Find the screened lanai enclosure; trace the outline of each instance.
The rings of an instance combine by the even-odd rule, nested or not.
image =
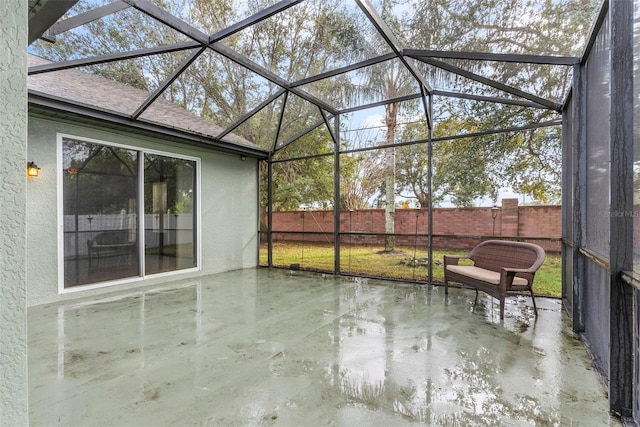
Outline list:
[[[89,106],[90,100],[74,102],[29,91],[30,109],[53,109],[58,114],[89,117],[93,126],[130,127],[135,133],[156,132],[180,137],[190,150],[214,149],[241,155],[242,161],[256,161],[258,183],[255,266],[317,271],[330,274],[398,279],[420,284],[438,284],[441,280],[437,252],[467,249],[488,238],[535,241],[562,260],[562,302],[575,332],[581,335],[608,390],[611,414],[640,421],[640,300],[638,267],[640,263],[640,168],[640,83],[635,80],[640,64],[640,0],[477,1],[359,0],[55,0],[29,0],[29,54],[40,57],[28,67],[29,79],[64,77],[69,70],[92,74],[143,91],[141,100]],[[200,256],[200,201],[195,195],[221,184],[199,179],[197,158],[186,156],[169,157],[163,152],[68,138],[62,138],[64,206],[64,288],[111,280],[199,268]],[[504,226],[512,212],[498,205],[499,191],[506,187],[538,203],[561,205],[561,233],[553,236],[517,233]],[[161,103],[172,103],[217,126],[213,136],[163,121],[152,111]],[[472,229],[434,212],[441,206],[465,208],[481,203],[496,207],[477,212]],[[376,264],[359,250],[372,247],[379,257],[400,252],[404,264],[391,274],[374,270]],[[233,204],[234,192],[228,190],[217,204]]]
[[[146,99],[115,107],[101,105],[102,113],[121,123],[163,124],[150,114],[160,101],[170,101],[221,127],[214,137],[223,142],[238,136],[258,145],[249,154],[260,159],[260,265],[379,277],[354,248],[377,244],[384,253],[401,253],[405,267],[382,276],[430,283],[443,278],[431,249],[468,248],[487,236],[524,237],[506,227],[509,212],[484,211],[482,223],[464,229],[433,224],[432,208],[441,205],[464,207],[483,201],[497,205],[499,189],[509,187],[533,200],[560,203],[562,110],[570,92],[573,69],[581,60],[592,24],[600,6],[599,1],[543,4],[406,2],[300,1],[262,2],[166,1],[71,1],[66,15],[33,40],[28,51],[45,58],[29,68],[30,79],[59,74],[69,69],[96,74],[146,91]],[[71,241],[83,241],[94,231],[85,223],[93,211],[68,212],[82,222],[66,231]],[[558,254],[560,250],[561,233],[543,236],[533,233],[523,235]],[[89,249],[69,247],[81,265]],[[154,211],[164,223],[171,224],[171,205],[168,210]],[[379,209],[375,224],[363,217],[372,209]],[[296,211],[300,214],[283,221],[279,213]],[[313,243],[319,256],[304,248]],[[128,199],[119,201],[130,212]]]

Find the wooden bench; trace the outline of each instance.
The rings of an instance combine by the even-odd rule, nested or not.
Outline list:
[[[537,309],[532,288],[535,273],[544,261],[545,253],[541,247],[534,244],[522,242],[495,240],[487,240],[477,245],[465,256],[444,255],[444,274],[445,294],[448,294],[448,288],[449,282],[456,282],[471,288],[485,292],[500,301],[500,318],[504,320],[504,307],[506,295],[514,294],[530,294],[533,302],[534,310],[537,317]],[[459,261],[463,259],[473,260],[473,265],[459,265]]]

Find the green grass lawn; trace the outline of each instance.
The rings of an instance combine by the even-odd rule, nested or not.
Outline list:
[[[427,268],[422,261],[427,258],[426,248],[398,247],[391,253],[384,252],[382,246],[363,246],[359,245],[350,247],[346,245],[341,247],[341,272],[345,274],[352,274],[373,277],[390,278],[414,281],[425,281],[427,277]],[[294,243],[288,243],[274,242],[273,259],[274,266],[287,267],[297,263],[303,269],[326,271],[334,271],[334,251],[333,246],[328,244]],[[557,297],[561,297],[561,259],[559,254],[547,254],[545,261],[536,274],[534,282],[534,292],[538,295]],[[445,251],[434,251],[433,256],[434,260],[433,273],[433,281],[442,281],[444,277],[444,272],[442,264],[444,254],[458,255],[465,255],[467,252]],[[260,254],[261,265],[267,265],[267,246],[262,244]],[[413,259],[418,259],[418,265],[414,267]]]

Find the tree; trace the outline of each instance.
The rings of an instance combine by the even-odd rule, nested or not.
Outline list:
[[[396,151],[394,147],[384,148],[385,157],[384,166],[385,198],[385,252],[393,251],[395,245],[394,232],[395,210],[395,191],[396,183],[395,179],[396,169]],[[379,87],[383,90],[387,98],[394,98],[408,93],[413,89],[409,84],[409,80],[402,74],[406,73],[399,65],[389,67],[387,75],[382,76],[382,81]],[[393,145],[396,141],[396,133],[399,107],[398,103],[385,104],[385,114],[386,136],[384,145]],[[375,78],[369,81],[376,81]]]
[[[472,206],[478,199],[489,198],[496,202],[498,189],[509,186],[521,194],[526,194],[543,203],[555,203],[559,201],[561,188],[560,165],[561,136],[559,126],[465,138],[461,136],[499,127],[497,123],[479,122],[471,115],[461,115],[437,122],[434,133],[442,138],[446,136],[457,136],[451,139],[438,139],[433,144],[432,156],[433,170],[432,182],[433,194],[429,194],[427,175],[428,149],[426,143],[405,146],[398,149],[398,191],[401,196],[416,199],[425,207],[431,197],[435,206],[446,197],[457,206]],[[427,139],[427,126],[406,126],[404,139],[414,140]]]
[[[277,162],[273,164],[273,176],[274,196],[272,202],[272,207],[275,211],[299,209],[303,206],[323,208],[327,208],[334,205],[334,194],[333,181],[334,171],[333,156],[305,157],[299,160]],[[327,137],[320,131],[315,131],[303,137],[300,141],[286,147],[279,155],[282,158],[294,158],[312,155],[318,155],[332,151],[332,147],[328,142]],[[266,171],[262,175],[262,206],[267,206],[266,180],[267,176]]]
[[[344,157],[341,161],[340,181],[340,199],[341,197],[340,209],[345,210],[350,210],[365,209],[370,207],[371,200],[378,191],[382,176],[383,167],[381,165],[383,160],[378,152],[369,151]]]
[[[428,190],[428,147],[426,143],[409,145],[399,148],[398,165],[398,188],[400,195],[406,198],[415,198],[421,206],[426,207],[430,200],[435,206],[448,195],[456,206],[471,206],[476,199],[486,196],[496,198],[497,189],[501,186],[499,176],[493,168],[491,144],[492,137],[483,137],[440,141],[433,143],[432,156],[433,171],[432,180],[433,193]],[[436,131],[457,134],[474,131],[474,123],[470,121],[464,122],[450,120],[438,122]],[[427,136],[426,126],[419,125],[406,127],[404,132],[410,134],[406,137],[416,141]]]
[[[366,98],[394,99],[415,92],[418,87],[415,80],[401,62],[395,61],[389,61],[381,67],[367,67],[362,71],[368,82],[366,87],[361,88],[361,94]],[[396,178],[396,151],[394,147],[383,148],[384,156],[384,175],[385,237],[385,252],[394,251],[395,241],[394,235]],[[386,128],[386,134],[382,146],[395,144],[397,135],[400,103],[394,102],[385,105],[385,116],[384,121]],[[389,0],[383,0],[381,6],[381,16],[399,33],[399,24],[390,12],[396,2]],[[377,52],[386,50],[388,46],[375,45],[369,46]]]
[[[428,195],[426,187],[426,147],[404,147],[398,151],[399,190],[425,202],[431,196],[436,203],[446,194],[459,206],[467,205],[480,196],[495,198],[497,189],[506,185],[543,202],[557,202],[560,194],[561,144],[559,127],[497,134],[480,138],[451,139],[434,143],[433,195]],[[409,0],[396,2],[411,12],[400,17],[410,27],[411,45],[415,48],[489,52],[558,55],[577,55],[599,1],[565,0],[535,3],[524,0],[482,0],[475,2],[454,1],[448,2],[424,2]],[[440,138],[513,127],[559,118],[554,111],[491,103],[452,99],[442,102],[438,98],[435,105],[434,120],[437,124],[433,135]],[[477,61],[447,60],[448,63],[559,103],[563,101],[566,78],[569,70],[565,67]],[[424,68],[429,80],[444,87],[457,88],[463,86],[466,92],[489,96],[510,97],[501,91],[432,67]],[[403,131],[416,134],[402,139],[427,139],[427,129],[409,129]]]

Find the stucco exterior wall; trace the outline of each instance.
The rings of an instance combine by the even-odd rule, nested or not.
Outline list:
[[[0,147],[0,373],[0,426],[19,426],[28,425],[28,413],[26,309],[25,229],[26,145],[27,113],[26,102],[26,56],[25,47],[27,43],[27,9],[25,1],[1,1],[0,6],[0,96],[0,128],[2,132]]]
[[[27,207],[27,246],[28,256],[27,269],[28,273],[27,302],[29,306],[84,296],[102,294],[122,289],[152,285],[172,280],[186,279],[231,270],[257,266],[258,224],[257,200],[258,196],[257,160],[249,158],[242,160],[239,155],[224,154],[203,148],[187,146],[164,140],[50,118],[32,114],[29,118],[29,158],[36,162],[41,169],[39,178],[29,181]],[[57,206],[58,202],[57,175],[60,171],[57,162],[57,137],[58,133],[200,158],[201,162],[201,187],[200,191],[202,264],[200,271],[181,273],[113,286],[58,295],[58,268]]]

